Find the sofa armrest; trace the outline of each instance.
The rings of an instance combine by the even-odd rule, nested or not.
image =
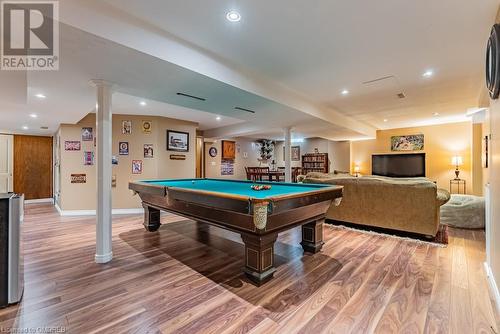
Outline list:
[[[437,190],[437,194],[436,199],[439,207],[447,203],[450,199],[450,192],[444,189],[438,188]]]

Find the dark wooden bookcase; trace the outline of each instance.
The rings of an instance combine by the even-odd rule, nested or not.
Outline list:
[[[305,175],[310,172],[314,172],[329,173],[329,162],[328,153],[312,153],[308,154],[302,155],[302,174]]]

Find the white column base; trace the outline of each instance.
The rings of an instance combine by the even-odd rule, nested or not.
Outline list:
[[[111,261],[113,257],[113,253],[111,251],[110,253],[102,255],[98,254],[95,254],[95,262],[100,264],[107,263]]]

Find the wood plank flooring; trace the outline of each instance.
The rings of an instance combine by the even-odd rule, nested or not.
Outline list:
[[[22,304],[0,310],[0,332],[5,332],[10,328],[64,328],[66,333],[366,333],[498,333],[497,315],[491,300],[483,267],[485,242],[483,231],[450,230],[450,246],[442,248],[391,238],[325,227],[325,245],[321,253],[303,256],[298,228],[280,235],[276,247],[277,271],[273,280],[259,288],[250,284],[242,274],[243,245],[237,234],[200,224],[172,215],[162,216],[163,225],[157,234],[143,231],[141,215],[115,216],[113,223],[113,243],[114,259],[110,264],[100,265],[94,263],[95,217],[60,217],[50,205],[28,205],[26,214],[25,235],[25,292]]]

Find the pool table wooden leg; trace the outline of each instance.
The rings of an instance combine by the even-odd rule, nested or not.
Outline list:
[[[143,224],[145,228],[148,232],[154,232],[158,230],[161,224],[160,221],[160,210],[157,209],[144,204],[143,203],[144,211],[144,222]]]
[[[277,238],[277,233],[274,233],[266,235],[254,235],[241,233],[241,237],[245,245],[245,264],[244,271],[247,277],[258,286],[265,283],[272,278],[275,271],[274,264],[274,244]]]
[[[316,253],[320,251],[324,243],[323,240],[323,227],[324,219],[320,219],[313,222],[302,225],[302,240],[301,244],[305,252]]]

